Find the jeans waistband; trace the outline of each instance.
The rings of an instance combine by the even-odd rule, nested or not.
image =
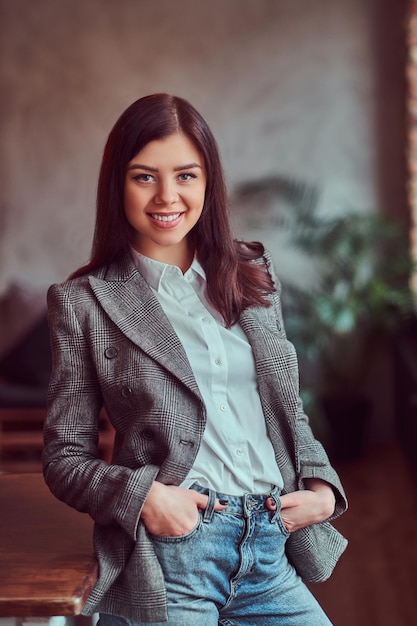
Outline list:
[[[276,486],[266,493],[260,494],[255,494],[249,493],[239,496],[226,494],[209,489],[201,486],[197,483],[194,483],[190,488],[209,496],[210,501],[216,499],[228,501],[228,508],[223,512],[231,514],[240,515],[246,517],[255,512],[271,512],[266,505],[266,500],[271,497],[276,500],[278,510],[280,509],[279,502],[280,489]]]

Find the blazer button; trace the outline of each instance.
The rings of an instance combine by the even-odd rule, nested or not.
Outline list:
[[[141,432],[141,435],[144,439],[149,440],[149,441],[154,439],[154,433],[150,430],[149,430],[146,429]]]
[[[111,359],[115,358],[118,354],[118,349],[113,346],[107,347],[104,353],[106,357],[106,358]]]
[[[131,388],[127,386],[123,387],[122,386],[121,393],[122,397],[126,399],[130,398],[132,394],[133,393]]]

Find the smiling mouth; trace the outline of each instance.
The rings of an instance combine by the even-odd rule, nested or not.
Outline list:
[[[150,214],[152,218],[158,221],[165,222],[171,222],[177,220],[181,215],[181,213],[170,214],[168,215],[164,215],[153,213]]]

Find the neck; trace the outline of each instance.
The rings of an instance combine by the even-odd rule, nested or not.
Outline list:
[[[180,268],[184,274],[190,267],[194,258],[194,248],[189,242],[184,242],[184,246],[148,247],[143,248],[134,245],[133,247],[139,252],[145,256],[152,259],[169,265],[173,265]]]

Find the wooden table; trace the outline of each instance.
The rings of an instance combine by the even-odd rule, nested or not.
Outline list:
[[[98,569],[92,546],[93,521],[85,514],[79,513],[56,499],[49,491],[41,474],[0,474],[0,617],[55,616],[79,615],[83,605],[96,581]]]

